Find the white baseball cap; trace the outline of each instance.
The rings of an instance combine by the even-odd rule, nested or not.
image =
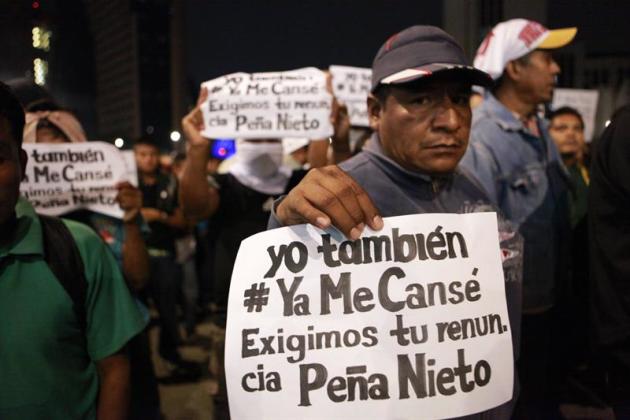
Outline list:
[[[575,27],[550,30],[537,22],[524,19],[512,19],[498,24],[490,31],[478,49],[474,61],[474,67],[486,72],[495,80],[501,76],[507,63],[523,56],[536,49],[554,49],[562,47],[570,43],[578,32]]]

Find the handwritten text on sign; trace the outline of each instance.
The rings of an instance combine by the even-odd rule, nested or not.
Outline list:
[[[332,65],[329,69],[332,76],[332,81],[333,91],[335,95],[341,102],[347,106],[351,125],[358,126],[369,127],[369,121],[367,111],[367,98],[371,88],[371,69],[346,66]]]
[[[326,75],[314,67],[291,71],[268,73],[233,73],[201,84],[208,90],[208,99],[202,106],[204,121],[203,136],[210,138],[268,138],[291,137],[325,138],[334,134],[330,119],[332,97],[326,88]]]
[[[115,200],[117,193],[115,186],[117,182],[129,180],[129,172],[135,172],[135,167],[129,168],[128,163],[117,148],[106,142],[90,142],[84,143],[49,144],[24,144],[23,147],[29,156],[25,179],[20,186],[21,194],[32,203],[37,212],[49,215],[59,215],[83,208],[115,217],[122,218],[122,212]]]
[[[234,268],[229,298],[226,355],[227,381],[231,415],[236,419],[394,418],[407,419],[453,417],[479,412],[501,404],[512,397],[513,359],[498,238],[496,218],[494,212],[462,215],[430,214],[387,218],[383,231],[366,233],[356,241],[338,240],[329,234],[305,225],[268,231],[251,237],[242,242]]]

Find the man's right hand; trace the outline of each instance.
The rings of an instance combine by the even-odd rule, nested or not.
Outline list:
[[[358,239],[366,225],[375,230],[380,230],[383,226],[383,222],[376,208],[367,194],[352,178],[336,166],[327,166],[322,168],[311,169],[305,177],[280,203],[276,209],[276,216],[282,224],[287,225],[310,223],[322,229],[326,229],[332,224],[350,239]]]

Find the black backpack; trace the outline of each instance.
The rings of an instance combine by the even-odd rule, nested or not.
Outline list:
[[[85,277],[83,261],[75,241],[70,232],[61,219],[54,217],[42,215],[38,215],[42,226],[45,261],[53,273],[70,297],[73,303],[73,309],[80,327],[85,331],[87,324],[86,303],[87,291],[87,281]]]

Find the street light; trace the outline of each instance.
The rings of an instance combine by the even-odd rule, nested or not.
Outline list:
[[[180,132],[176,131],[172,131],[170,134],[170,138],[172,142],[177,142],[181,139],[181,135]]]
[[[115,139],[114,143],[116,147],[121,148],[124,146],[124,141],[121,137]]]

